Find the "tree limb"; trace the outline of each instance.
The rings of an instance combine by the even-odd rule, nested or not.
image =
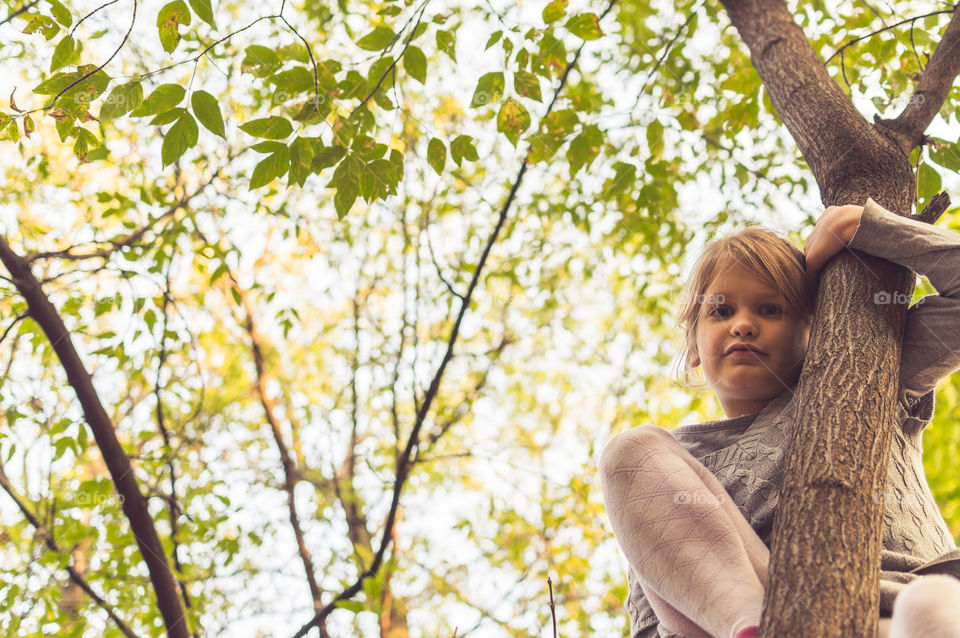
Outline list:
[[[481,274],[491,251],[507,218],[508,213],[529,166],[529,149],[499,213],[497,222],[486,243],[465,293],[463,301],[450,333],[444,355],[417,411],[415,422],[405,447],[398,459],[393,494],[378,550],[370,566],[358,576],[354,583],[345,589],[316,613],[314,617],[299,629],[293,638],[301,638],[317,625],[323,633],[326,619],[340,601],[350,599],[361,590],[364,581],[375,576],[379,570],[390,542],[390,535],[398,513],[400,497],[420,445],[420,433],[433,401],[437,394],[446,368],[453,355],[453,350],[459,336],[459,330],[479,282]],[[580,46],[564,70],[544,117],[551,112],[564,88],[571,72],[579,60],[585,44]],[[603,19],[614,7],[617,0],[611,0],[598,18]]]
[[[284,475],[283,489],[286,493],[289,519],[296,540],[298,553],[303,565],[315,610],[321,606],[321,591],[317,583],[311,555],[306,545],[305,538],[300,523],[295,500],[295,488],[298,478],[298,471],[283,437],[279,422],[276,416],[274,403],[267,393],[267,375],[264,363],[262,338],[258,330],[255,320],[249,291],[241,289],[232,272],[228,271],[231,284],[239,294],[244,313],[243,325],[250,338],[250,345],[254,360],[256,375],[256,389],[279,454]]]
[[[65,552],[57,545],[53,536],[36,516],[19,497],[14,490],[5,473],[2,465],[0,465],[0,485],[15,503],[29,523],[35,528],[48,548],[59,555]],[[127,624],[120,618],[109,604],[93,590],[84,578],[73,566],[68,564],[66,568],[70,579],[95,601],[98,606],[103,609],[124,635],[130,638],[136,638],[136,636]]]
[[[132,467],[116,435],[114,427],[101,402],[90,377],[72,342],[70,335],[57,311],[47,297],[26,260],[14,252],[4,236],[0,235],[0,259],[10,273],[17,288],[28,304],[28,312],[44,332],[62,364],[70,385],[74,389],[88,424],[118,492],[123,499],[123,510],[129,521],[140,552],[148,568],[160,611],[169,635],[173,638],[188,638],[188,633],[183,610],[175,582],[144,497],[135,478]]]
[[[924,131],[939,111],[948,95],[955,79],[960,72],[960,12],[955,8],[951,19],[940,41],[921,76],[916,89],[902,113],[893,120],[878,120],[877,125],[894,133],[900,144],[903,152],[907,155],[922,142]]]
[[[39,3],[39,0],[33,0],[26,4],[15,10],[6,17],[0,21],[0,26],[9,22],[19,15],[27,11],[31,8]]]
[[[896,178],[903,178],[901,155],[891,142],[866,121],[830,75],[782,0],[720,0],[751,53],[751,59],[778,114],[792,135],[821,188],[825,204],[849,203],[835,200],[839,183],[848,189],[867,190],[864,183],[878,170],[886,171]],[[912,186],[912,180],[896,186],[906,191]]]
[[[172,297],[170,281],[170,272],[173,262],[172,257],[167,263],[165,275],[165,288],[163,294],[162,314],[163,318],[157,367],[154,388],[156,421],[164,442],[166,460],[169,473],[169,484],[168,515],[170,526],[170,539],[172,547],[171,553],[175,570],[178,574],[178,582],[185,605],[188,609],[192,607],[191,599],[188,592],[187,585],[183,578],[183,566],[179,558],[180,546],[177,534],[179,517],[183,511],[177,499],[176,484],[176,469],[174,464],[173,451],[170,434],[165,425],[165,420],[161,395],[161,374],[167,358],[167,352],[166,345],[169,314],[168,306]]]
[[[949,207],[951,201],[946,192],[940,192],[932,198],[922,212],[915,217],[916,220],[930,224],[935,224]]]

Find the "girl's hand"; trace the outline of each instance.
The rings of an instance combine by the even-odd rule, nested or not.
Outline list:
[[[814,229],[805,241],[804,250],[808,277],[812,283],[816,284],[819,273],[828,261],[845,247],[853,238],[858,228],[863,211],[863,207],[854,205],[828,207],[818,220]]]

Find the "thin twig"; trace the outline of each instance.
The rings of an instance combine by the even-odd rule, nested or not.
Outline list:
[[[38,110],[50,110],[64,94],[72,88],[85,80],[89,77],[100,71],[108,65],[123,47],[129,38],[135,24],[137,11],[137,0],[133,0],[133,13],[129,28],[123,39],[107,60],[91,71],[67,86],[58,93],[49,104]],[[104,7],[100,7],[86,17],[88,16]],[[35,109],[26,113],[34,112],[39,109]],[[114,2],[110,2],[102,6],[106,6]]]
[[[905,19],[862,36],[853,39],[845,43],[834,52],[825,62],[825,64],[829,63],[833,58],[840,54],[847,48],[858,42],[872,37],[886,31],[890,30],[907,23],[912,23],[919,20],[937,15],[953,13],[954,9],[937,11],[911,18]]]
[[[553,637],[557,638],[557,628],[554,598],[553,596],[552,581],[549,575],[547,580],[548,584],[550,599],[550,606],[552,621],[553,633]]]
[[[0,26],[9,22],[21,14],[27,11],[40,2],[37,0],[32,0],[32,1],[16,10],[12,13],[2,20],[0,20]]]

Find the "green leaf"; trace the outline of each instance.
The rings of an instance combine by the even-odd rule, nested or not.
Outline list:
[[[102,122],[110,121],[138,107],[143,101],[143,94],[142,87],[139,81],[135,81],[114,87],[102,103],[98,119]]]
[[[20,140],[20,135],[18,125],[16,120],[11,120],[8,124],[5,129],[6,133],[12,142],[16,143]]]
[[[170,128],[164,137],[161,152],[162,163],[164,167],[176,161],[188,149],[194,146],[198,140],[198,128],[195,118],[188,112],[184,111],[180,117]]]
[[[295,182],[301,186],[303,186],[307,177],[311,174],[311,167],[314,156],[314,146],[308,138],[297,137],[290,146],[290,170],[289,183]]]
[[[72,72],[59,72],[48,78],[34,88],[33,92],[40,95],[55,95],[75,81],[83,77],[84,73],[77,71]]]
[[[514,86],[517,93],[525,97],[538,101],[542,101],[540,86],[540,82],[538,77],[531,73],[526,71],[517,71],[514,75]]]
[[[485,50],[487,50],[493,46],[499,41],[503,34],[502,30],[498,30],[493,33],[488,39],[485,45]]]
[[[409,46],[403,57],[404,68],[410,76],[417,80],[422,84],[425,84],[427,65],[427,60],[425,55],[422,50],[414,46]]]
[[[198,17],[215,29],[216,27],[212,9],[211,0],[190,0],[190,5]]]
[[[603,34],[599,25],[599,19],[597,15],[593,13],[583,13],[571,17],[565,25],[567,29],[575,35],[586,41],[599,39]]]
[[[93,133],[81,127],[75,127],[73,133],[76,137],[76,141],[74,145],[74,153],[78,160],[82,162],[88,161],[89,155],[95,149],[99,146],[99,141]]]
[[[934,139],[934,143],[930,146],[930,159],[937,164],[953,171],[960,172],[960,145],[946,140],[938,139]]]
[[[471,107],[480,107],[498,101],[503,94],[505,83],[503,72],[489,72],[480,77],[471,101]]]
[[[383,26],[377,26],[374,30],[367,34],[357,41],[357,45],[364,50],[379,51],[391,44],[394,40],[396,34],[390,29]]]
[[[360,176],[363,166],[361,162],[352,156],[348,156],[337,166],[330,184],[337,189],[334,201],[338,216],[341,220],[346,216],[359,194],[359,188]]]
[[[231,295],[233,299],[238,305],[242,303],[242,297],[239,291],[235,285],[230,288]]]
[[[447,152],[446,147],[442,141],[437,138],[432,138],[428,144],[427,158],[430,165],[438,175],[442,174],[446,161]]]
[[[312,173],[318,173],[323,169],[336,165],[343,158],[346,153],[346,149],[342,146],[336,145],[325,147],[321,145],[319,149],[315,144],[314,149],[314,156],[310,169]]]
[[[59,25],[50,16],[29,13],[21,17],[27,21],[27,25],[22,28],[23,34],[30,34],[39,31],[44,37],[48,41],[55,37],[60,30]]]
[[[292,124],[286,118],[277,116],[271,116],[266,118],[255,119],[245,123],[240,126],[241,130],[253,136],[268,139],[283,139],[289,136],[293,131]]]
[[[458,166],[462,166],[462,160],[475,161],[479,159],[477,151],[473,143],[473,138],[467,135],[460,135],[451,142],[450,149],[451,157]]]
[[[444,53],[454,62],[456,62],[456,35],[450,31],[437,30],[435,37],[438,50]]]
[[[269,81],[276,86],[278,90],[282,93],[292,94],[314,89],[314,77],[312,72],[306,68],[301,66],[296,66],[283,71],[269,78]],[[282,94],[274,97],[274,103],[284,102],[289,99],[289,95],[285,98]]]
[[[535,163],[548,160],[553,157],[565,140],[565,136],[557,133],[538,133],[529,137],[530,146],[529,157],[531,162]]]
[[[251,146],[252,149],[260,153],[268,154],[276,152],[288,147],[285,143],[277,141],[263,141]]]
[[[280,67],[281,62],[277,54],[273,49],[260,45],[251,45],[246,48],[244,57],[241,63],[241,70],[245,72],[249,72],[258,77],[265,77],[271,74]]]
[[[531,123],[531,117],[523,105],[511,98],[506,101],[502,106],[498,114],[497,121],[497,127],[499,131],[504,133],[514,146],[516,146],[522,133],[528,129]]]
[[[544,9],[542,13],[542,17],[545,23],[549,24],[557,21],[563,18],[566,14],[566,9],[568,4],[568,0],[552,0]]]
[[[191,13],[186,3],[181,0],[173,0],[160,9],[156,22],[161,43],[166,52],[174,52],[181,39],[179,29],[180,25],[189,25],[191,21]]]
[[[178,105],[183,99],[186,93],[185,88],[177,84],[165,84],[158,87],[136,108],[131,112],[131,116],[138,117],[154,115],[170,109]]]
[[[563,41],[555,37],[548,32],[541,39],[538,53],[532,58],[531,70],[536,73],[547,77],[551,77],[553,72],[563,70],[566,64],[567,51]]]
[[[70,27],[73,21],[70,11],[58,0],[49,0],[51,7],[51,13],[56,20],[64,27]]]
[[[595,125],[589,125],[584,127],[580,135],[573,139],[568,150],[567,157],[570,164],[570,175],[572,179],[584,166],[589,166],[600,152],[603,141],[603,135],[599,128]]]
[[[223,119],[216,98],[206,91],[198,90],[193,93],[191,100],[193,111],[200,123],[207,129],[213,133],[225,139],[225,131]]]
[[[550,113],[541,125],[546,131],[564,136],[573,132],[576,126],[579,122],[579,118],[575,109],[563,109]]]
[[[75,47],[74,39],[69,35],[67,35],[59,41],[54,50],[49,69],[51,73],[70,63],[74,53]]]
[[[175,107],[175,108],[159,113],[150,121],[150,125],[161,126],[175,121],[180,118],[187,109],[180,107]]]
[[[930,201],[933,196],[941,190],[941,178],[938,172],[925,162],[919,167],[917,176],[918,192],[918,197],[920,200],[921,207]]]
[[[618,162],[614,165],[615,175],[606,182],[604,186],[602,197],[606,198],[614,195],[632,187],[636,179],[636,166],[622,162]]]
[[[275,178],[280,177],[287,173],[290,165],[290,151],[285,145],[281,145],[275,152],[269,155],[258,163],[255,167],[250,180],[250,190],[258,188],[267,184]]]
[[[662,154],[664,143],[663,145],[664,125],[657,120],[653,120],[646,128],[646,137],[651,156],[655,158]]]

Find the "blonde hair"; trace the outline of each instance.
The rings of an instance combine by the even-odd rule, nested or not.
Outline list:
[[[800,250],[777,232],[757,226],[752,226],[709,242],[695,263],[690,278],[684,286],[676,326],[684,331],[683,349],[675,365],[675,376],[680,383],[690,388],[704,388],[705,384],[694,376],[690,361],[695,348],[700,311],[707,289],[716,276],[722,265],[732,262],[752,272],[759,279],[782,294],[786,311],[797,312],[803,321],[810,322],[814,311],[815,292],[806,275],[805,256]]]

